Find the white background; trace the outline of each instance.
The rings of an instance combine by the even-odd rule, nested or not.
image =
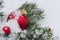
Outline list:
[[[60,0],[4,0],[4,8],[2,10],[6,13],[4,14],[8,14],[13,11],[14,11],[20,7],[24,2],[28,1],[31,2],[29,1],[33,2],[37,2],[36,3],[38,6],[39,7],[45,10],[44,14],[46,15],[45,18],[41,23],[43,26],[52,28],[54,33],[54,35],[59,36],[60,38]]]

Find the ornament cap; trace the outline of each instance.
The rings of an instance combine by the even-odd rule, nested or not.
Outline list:
[[[27,11],[25,9],[21,9],[23,10],[20,10],[22,14],[23,15],[27,15]]]

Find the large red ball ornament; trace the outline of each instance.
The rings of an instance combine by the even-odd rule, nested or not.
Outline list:
[[[18,18],[18,23],[21,29],[24,30],[28,27],[29,20],[27,16],[23,15]]]
[[[8,17],[7,20],[8,22],[10,19],[14,19],[15,17],[15,15],[13,11]]]
[[[3,30],[6,35],[9,35],[10,33],[10,27],[8,26],[4,26],[2,30]]]

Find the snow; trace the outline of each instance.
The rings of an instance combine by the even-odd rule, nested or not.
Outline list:
[[[40,22],[43,26],[47,27],[45,26],[48,26],[53,29],[54,35],[59,36],[60,38],[60,30],[59,32],[60,28],[60,13],[59,15],[60,11],[60,7],[59,3],[60,5],[60,0],[37,0],[39,1],[35,0],[4,0],[4,5],[3,3],[4,7],[2,10],[4,11],[5,15],[8,15],[12,12],[17,10],[15,9],[18,9],[21,5],[27,1],[32,2],[36,2],[36,4],[38,4],[39,9],[41,6],[42,9],[46,9],[45,10],[44,14],[46,15],[44,20],[41,22]],[[17,24],[16,20],[10,20],[9,22],[5,22],[0,25],[1,26],[4,27],[2,26],[8,25],[12,30],[12,32],[16,32],[16,33],[20,31],[20,29],[18,23]],[[0,28],[1,28],[2,27],[0,27]]]

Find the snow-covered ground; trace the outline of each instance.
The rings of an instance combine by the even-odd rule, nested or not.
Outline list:
[[[60,5],[60,0],[4,0],[4,6],[3,11],[4,11],[6,15],[10,14],[10,12],[14,11],[20,7],[21,5],[27,1],[31,2],[29,1],[33,2],[37,2],[35,3],[39,5],[37,6],[45,10],[44,14],[46,15],[45,18],[41,23],[42,25],[46,27],[46,26],[52,28],[54,33],[54,35],[59,36],[60,38],[60,7],[59,3]],[[17,28],[17,30],[18,30],[18,29]]]

